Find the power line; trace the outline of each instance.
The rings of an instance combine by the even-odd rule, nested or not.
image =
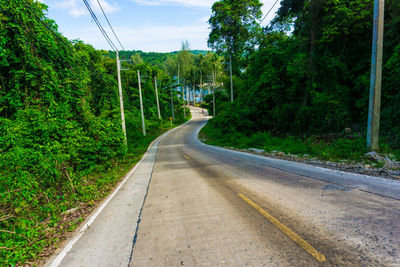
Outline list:
[[[125,148],[127,149],[127,138],[125,122],[124,106],[123,102],[122,83],[121,84],[120,66],[119,53],[117,48],[112,41],[98,20],[95,14],[91,8],[87,0],[83,0],[88,10],[92,17],[95,21],[98,27],[107,41],[115,52],[116,52],[117,70],[118,87],[120,102],[121,120],[122,132],[123,130]],[[144,134],[145,136],[145,131]]]
[[[106,20],[114,35],[118,42],[124,51],[125,50],[124,46],[121,43],[115,32],[108,19],[105,13],[99,0],[97,0],[98,4],[99,5],[102,12]]]
[[[280,0],[276,0],[273,5],[267,13],[260,22],[259,24],[261,25],[261,24],[270,13],[275,6],[278,2]]]
[[[97,25],[101,32],[105,38],[106,40],[114,51],[117,52],[118,50],[117,48],[102,26],[97,17],[91,8],[87,0],[83,0],[83,1],[87,8],[90,14]]]
[[[32,9],[31,5],[25,1],[23,1],[24,6],[27,7],[28,12],[35,16],[40,23],[60,42],[65,46],[69,49],[71,49],[71,44],[63,38],[57,33],[46,24]],[[87,66],[97,77],[101,79],[101,75],[91,66],[88,64],[89,65],[84,65],[77,62],[75,62],[79,64],[77,65],[83,66]],[[70,69],[71,67],[67,64]]]
[[[118,51],[117,47],[115,45],[102,26],[97,17],[91,8],[89,2],[88,4],[87,0],[83,0],[83,1],[87,8],[90,14],[97,25],[101,32],[105,38],[106,40],[114,51]]]

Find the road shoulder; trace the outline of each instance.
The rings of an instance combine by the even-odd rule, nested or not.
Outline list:
[[[314,179],[327,182],[334,184],[375,194],[382,196],[400,200],[400,182],[395,180],[391,180],[383,178],[347,172],[339,170],[335,170],[286,160],[271,158],[265,156],[233,150],[206,144],[199,140],[199,133],[202,127],[206,126],[206,121],[204,124],[195,131],[191,137],[196,144],[207,148],[217,153],[226,152],[233,157],[248,160],[262,165],[305,176]]]
[[[142,158],[121,181],[110,195],[102,201],[98,208],[82,223],[80,228],[74,234],[43,266],[59,266],[119,266],[128,264],[130,255],[137,226],[140,221],[140,213],[146,196],[156,157],[159,143],[169,134],[184,125],[182,125],[170,130],[157,138],[150,144],[148,150]],[[109,262],[105,261],[106,258]]]

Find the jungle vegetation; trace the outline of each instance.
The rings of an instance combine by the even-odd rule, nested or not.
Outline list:
[[[35,0],[0,1],[0,266],[9,266],[30,264],[46,256],[57,248],[64,237],[62,233],[73,231],[91,210],[113,187],[142,155],[151,141],[163,132],[187,120],[184,115],[181,90],[177,89],[179,84],[173,72],[167,73],[163,65],[168,63],[170,69],[177,69],[177,58],[189,58],[189,62],[202,52],[180,51],[172,54],[120,52],[133,60],[129,63],[123,61],[122,79],[128,146],[124,146],[124,137],[122,132],[115,55],[109,51],[97,50],[90,45],[78,40],[69,40],[58,32],[56,23],[45,15],[47,6]],[[145,119],[148,136],[142,136],[137,70],[141,71]],[[158,119],[154,82],[157,77],[162,119]],[[189,77],[189,68],[184,64],[183,78]],[[174,122],[170,124],[172,115],[171,100],[174,104]]]
[[[209,23],[211,28],[208,42],[210,47],[227,61],[230,55],[233,59],[234,85],[234,102],[230,103],[227,98],[222,98],[216,110],[217,116],[209,126],[214,128],[214,138],[224,139],[222,143],[240,145],[236,142],[242,137],[251,138],[255,133],[259,136],[284,138],[290,136],[297,140],[305,142],[310,139],[332,143],[339,138],[345,138],[347,143],[353,140],[357,143],[356,148],[361,155],[366,152],[365,145],[370,78],[372,40],[373,0],[280,0],[280,7],[272,21],[263,28],[257,23],[261,19],[260,0],[221,0],[214,3]],[[385,0],[384,50],[381,119],[381,137],[383,150],[400,149],[400,64],[400,2],[395,0]],[[224,70],[226,95],[230,92],[229,72]]]
[[[279,9],[274,19],[265,28],[259,25],[261,4],[259,0],[221,0],[214,3],[209,21],[211,30],[208,43],[213,52],[191,50],[188,42],[183,42],[180,51],[168,53],[145,53],[139,50],[121,51],[121,57],[132,61],[123,64],[122,79],[127,131],[128,147],[124,146],[120,115],[115,56],[114,52],[99,50],[78,40],[69,40],[58,32],[56,23],[45,15],[46,5],[32,0],[8,0],[0,3],[0,265],[14,265],[34,262],[45,256],[61,243],[63,232],[73,231],[84,218],[85,213],[107,194],[123,175],[143,154],[151,140],[170,127],[171,107],[171,91],[174,104],[175,118],[173,126],[185,121],[182,95],[186,101],[201,103],[212,112],[214,102],[216,115],[207,127],[206,132],[214,144],[233,145],[238,147],[257,146],[289,150],[294,153],[326,152],[325,158],[360,157],[365,151],[365,136],[367,119],[372,31],[373,0],[281,0]],[[382,148],[388,150],[400,148],[400,3],[395,0],[386,0],[381,129]],[[149,136],[142,137],[137,71],[141,71],[147,131]],[[154,86],[154,77],[158,80],[162,120],[158,119]],[[233,66],[234,102],[230,102],[229,58]],[[325,143],[319,149],[314,143]]]

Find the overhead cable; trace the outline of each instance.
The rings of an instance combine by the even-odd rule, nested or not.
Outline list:
[[[97,0],[99,6],[106,20],[114,35],[118,42],[122,48],[124,50],[125,50],[124,46],[121,43],[114,30],[104,11],[102,6],[99,0]]]
[[[87,1],[88,0],[83,0],[83,1],[87,8],[90,14],[100,30],[104,37],[111,47],[115,52],[118,52],[118,49],[112,41],[110,37],[109,37],[107,33],[102,26],[97,17],[95,14]]]
[[[278,2],[280,0],[276,0],[273,5],[267,13],[260,22],[259,24],[261,25],[261,24],[270,13]]]

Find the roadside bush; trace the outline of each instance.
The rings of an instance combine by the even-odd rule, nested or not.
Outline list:
[[[224,134],[231,133],[240,132],[245,134],[253,132],[255,128],[255,124],[249,118],[250,111],[248,108],[241,106],[237,103],[224,102],[220,106],[220,111],[216,117],[213,122],[215,126],[221,130]]]

